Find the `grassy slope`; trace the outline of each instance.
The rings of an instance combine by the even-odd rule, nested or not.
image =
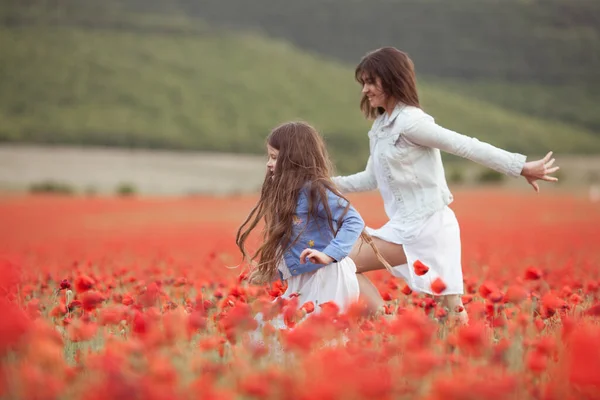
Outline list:
[[[568,84],[546,85],[531,83],[523,83],[519,84],[499,81],[481,80],[459,80],[432,78],[428,80],[437,87],[444,90],[454,92],[497,105],[503,108],[520,112],[546,120],[569,123],[590,130],[600,137],[600,114],[597,110],[600,105],[600,92],[593,86],[586,87]]]
[[[452,90],[513,110],[549,120],[578,125],[600,136],[600,114],[596,111],[600,105],[600,2],[593,0],[546,0],[540,1],[498,0],[362,0],[350,2],[343,0],[306,0],[299,2],[280,0],[205,0],[201,2],[172,0],[170,11],[208,18],[212,24],[244,29],[253,28],[274,37],[287,40],[302,48],[355,64],[366,51],[385,45],[393,45],[408,52],[414,60],[418,71],[425,75],[445,79]],[[140,11],[153,4],[165,7],[165,3],[155,0],[124,0],[132,10]]]
[[[122,146],[157,147],[243,152],[261,152],[267,131],[281,121],[299,118],[313,123],[325,134],[340,168],[345,171],[360,169],[364,164],[368,149],[366,135],[369,126],[357,109],[359,89],[353,78],[353,72],[347,66],[300,51],[289,44],[253,35],[234,34],[206,28],[190,21],[176,21],[171,25],[143,19],[143,24],[88,28],[73,26],[21,26],[0,28],[0,52],[4,61],[0,65],[0,141],[95,144]],[[571,125],[549,122],[495,106],[421,82],[421,89],[424,106],[443,125],[511,150],[539,153],[551,148],[563,152],[591,152],[600,150],[600,141],[589,132]]]

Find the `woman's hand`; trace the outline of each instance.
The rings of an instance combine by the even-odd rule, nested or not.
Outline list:
[[[539,192],[539,187],[536,181],[541,180],[552,182],[558,181],[558,178],[549,175],[559,170],[558,166],[551,167],[555,161],[554,157],[551,160],[552,152],[549,152],[543,159],[535,161],[526,162],[520,174],[525,177],[529,184],[534,188],[536,192]]]
[[[315,249],[307,248],[302,252],[300,256],[300,260],[301,264],[305,264],[307,257],[310,262],[316,264],[324,264],[326,265],[335,262],[335,260],[329,256]]]

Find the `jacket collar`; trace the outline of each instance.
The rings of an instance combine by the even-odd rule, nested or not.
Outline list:
[[[394,109],[389,117],[386,117],[386,113],[382,114],[382,127],[386,127],[392,124],[400,113],[405,107],[406,105],[400,102],[398,102]]]

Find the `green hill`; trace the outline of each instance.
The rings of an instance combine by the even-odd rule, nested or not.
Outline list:
[[[264,151],[264,138],[273,126],[285,120],[304,119],[318,127],[325,135],[338,166],[344,172],[361,169],[365,163],[368,147],[366,136],[369,126],[358,111],[359,87],[354,81],[352,67],[301,51],[287,43],[250,34],[232,33],[208,27],[196,20],[160,18],[138,15],[134,18],[121,14],[117,18],[106,20],[95,18],[93,24],[44,22],[4,24],[0,29],[0,121],[0,141],[47,143],[62,143],[260,153]],[[424,107],[444,126],[514,151],[542,153],[550,149],[563,152],[595,152],[600,150],[600,141],[589,132],[571,125],[547,122],[439,88],[425,81],[420,84]]]
[[[123,6],[138,11],[162,6],[162,12],[177,12],[201,17],[216,25],[245,30],[256,29],[273,37],[284,39],[306,50],[329,56],[354,65],[366,51],[386,45],[393,45],[409,53],[415,62],[418,72],[427,77],[436,77],[438,82],[447,84],[452,90],[531,115],[578,125],[600,135],[600,50],[600,1],[594,0],[358,0],[305,0],[301,1],[269,0],[205,0],[201,1],[173,0],[167,3],[156,0],[124,0]]]
[[[462,94],[482,101],[486,101],[507,109],[528,114],[549,121],[565,122],[591,131],[600,138],[600,114],[598,110],[600,106],[600,86],[596,84],[584,85],[567,84],[545,85],[533,83],[518,83],[489,80],[466,80],[430,78],[430,82],[440,89]]]
[[[408,52],[422,73],[439,77],[493,79],[511,80],[517,82],[598,84],[600,77],[600,2],[596,0],[412,0],[311,0],[295,1],[273,0],[206,0],[200,1],[174,0],[189,15],[196,15],[211,21],[244,29],[257,28],[274,36],[286,39],[305,49],[326,54],[354,63],[367,51],[385,45],[393,45]],[[138,8],[150,0],[127,0]]]
[[[0,3],[0,25],[11,27],[29,26],[41,22],[56,26],[160,33],[172,35],[197,32],[195,24],[184,23],[190,17],[211,22],[211,26],[244,31],[257,30],[264,35],[286,41],[302,49],[354,65],[366,51],[384,45],[393,45],[410,53],[422,78],[443,88],[525,114],[579,126],[600,136],[600,114],[595,111],[600,105],[600,23],[600,3],[596,0],[546,0],[534,1],[512,0],[383,0],[300,0],[205,0],[201,1],[179,0],[7,0]]]

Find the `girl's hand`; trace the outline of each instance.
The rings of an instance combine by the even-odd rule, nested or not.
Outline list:
[[[543,159],[536,161],[526,162],[520,174],[525,177],[529,184],[534,188],[536,192],[539,192],[539,187],[536,181],[541,180],[552,182],[558,181],[558,178],[549,175],[559,170],[559,166],[552,167],[555,160],[554,158],[550,159],[552,152],[549,152]]]
[[[325,265],[333,263],[335,260],[329,256],[315,249],[308,248],[302,251],[300,256],[300,260],[301,264],[305,264],[307,257],[310,262],[316,264],[325,264]]]

